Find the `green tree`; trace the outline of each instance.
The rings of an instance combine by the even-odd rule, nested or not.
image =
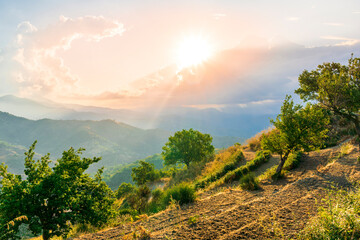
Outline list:
[[[280,155],[280,162],[275,174],[279,175],[290,153],[295,151],[302,150],[306,152],[317,149],[323,145],[328,129],[326,128],[329,122],[329,118],[325,111],[315,105],[307,104],[304,108],[298,104],[296,106],[290,96],[286,96],[280,113],[275,120],[269,120],[276,128],[262,137],[261,144],[263,149],[271,151],[272,153],[276,153]]]
[[[150,182],[156,180],[159,175],[159,174],[155,169],[154,165],[147,162],[141,160],[139,163],[140,164],[138,167],[134,167],[131,174],[133,181],[139,186],[146,184],[148,182]]]
[[[33,159],[36,140],[27,153],[25,153],[25,171],[26,178],[24,179],[19,175],[15,175],[8,172],[7,168],[4,164],[0,165],[1,188],[0,195],[0,233],[1,239],[13,239],[18,238],[17,234],[22,223],[28,224],[30,230],[36,235],[42,234],[44,240],[46,240],[53,236],[66,236],[71,228],[71,224],[82,223],[88,223],[98,226],[106,222],[113,215],[112,205],[114,201],[113,193],[101,178],[102,168],[97,173],[94,179],[83,172],[93,163],[98,162],[101,158],[80,158],[83,148],[76,151],[72,148],[62,153],[62,158],[57,160],[54,167],[50,167],[50,158],[49,153],[36,161]]]
[[[118,199],[122,198],[131,193],[135,190],[135,188],[131,183],[127,183],[123,182],[118,188],[116,192],[116,195],[117,199]]]
[[[188,167],[191,162],[196,162],[200,161],[214,153],[214,148],[212,144],[212,137],[208,134],[204,134],[198,131],[192,129],[175,132],[174,136],[170,136],[168,141],[163,148],[162,155],[164,159],[166,165],[174,164],[179,163],[184,163]]]
[[[360,58],[355,58],[351,57],[348,62],[348,66],[337,63],[324,63],[318,66],[316,70],[311,71],[305,70],[303,72],[299,77],[300,88],[295,91],[304,101],[317,101],[321,107],[331,111],[331,112],[344,118],[353,123],[358,136],[360,139],[360,119],[359,115],[360,105]]]

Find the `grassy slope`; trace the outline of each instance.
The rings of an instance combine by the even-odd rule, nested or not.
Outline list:
[[[316,202],[321,203],[320,199],[325,196],[325,191],[333,186],[347,188],[352,187],[351,182],[360,180],[360,166],[357,160],[359,150],[354,146],[345,154],[339,146],[331,149],[326,149],[308,154],[303,156],[300,166],[288,173],[287,177],[276,182],[265,180],[261,183],[262,189],[250,192],[241,190],[236,183],[206,192],[201,193],[198,200],[193,204],[180,208],[172,208],[145,219],[129,225],[123,225],[111,230],[91,235],[82,236],[81,239],[106,239],[123,236],[125,234],[132,234],[136,227],[142,226],[151,232],[152,239],[237,239],[241,238],[252,239],[266,238],[273,239],[282,239],[297,238],[299,231],[305,227],[309,219],[317,214],[317,206]],[[197,219],[190,224],[189,219]],[[245,152],[244,156],[252,156]]]

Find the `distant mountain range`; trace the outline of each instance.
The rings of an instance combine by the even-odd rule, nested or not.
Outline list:
[[[160,153],[163,146],[171,134],[170,131],[157,129],[145,130],[111,120],[91,121],[93,120],[52,120],[48,119],[32,120],[12,115],[4,112],[0,112],[0,160],[9,165],[9,170],[17,173],[21,173],[23,169],[24,153],[35,140],[39,140],[35,151],[42,155],[50,152],[53,159],[59,158],[63,151],[72,147],[77,149],[82,147],[86,149],[84,156],[101,156],[102,160],[90,168],[90,172],[102,166],[108,167],[125,163],[129,163],[156,153]],[[218,137],[214,136],[214,145],[218,148],[229,146],[242,140],[236,137]]]
[[[144,129],[160,129],[172,132],[184,129],[194,128],[213,135],[225,137],[229,136],[241,138],[241,142],[269,126],[269,117],[276,116],[262,109],[257,109],[257,105],[253,106],[253,112],[242,112],[237,109],[224,112],[214,108],[201,109],[186,107],[180,107],[169,110],[165,110],[157,114],[152,112],[138,112],[130,110],[95,107],[76,105],[67,105],[50,102],[40,101],[36,101],[11,95],[8,95],[0,97],[0,111],[7,112],[14,115],[34,120],[44,119],[45,118],[59,120],[103,120],[110,119]],[[276,102],[269,104],[276,105],[280,104]]]

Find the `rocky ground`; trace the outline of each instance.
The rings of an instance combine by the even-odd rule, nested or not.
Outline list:
[[[326,190],[333,186],[352,189],[352,182],[360,180],[360,165],[357,161],[359,150],[356,146],[346,156],[340,156],[340,147],[332,148],[310,153],[304,156],[301,165],[290,173],[286,178],[275,182],[267,181],[261,182],[261,189],[256,191],[244,191],[234,185],[201,193],[196,202],[180,208],[175,206],[167,210],[130,224],[120,226],[93,234],[83,235],[79,239],[123,239],[126,235],[131,236],[141,226],[151,233],[151,239],[283,239],[298,238],[298,234],[304,227],[310,218],[316,215],[320,201],[326,194]],[[250,152],[244,154],[248,157],[253,156]]]

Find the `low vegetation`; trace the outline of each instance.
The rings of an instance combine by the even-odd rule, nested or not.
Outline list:
[[[360,211],[360,192],[358,188],[355,192],[342,190],[333,190],[328,193],[327,198],[323,199],[324,206],[319,207],[317,216],[309,222],[308,226],[298,235],[300,239],[314,240],[341,239],[360,239],[360,223],[359,219]]]
[[[283,171],[279,174],[276,173],[277,166],[272,167],[267,170],[257,178],[260,180],[270,179],[275,180],[284,177],[290,170],[294,169],[299,166],[300,163],[303,156],[303,152],[299,151],[298,151],[291,154],[290,155],[285,163],[283,167]]]
[[[225,183],[229,183],[240,180],[242,178],[247,174],[256,169],[260,166],[265,163],[270,159],[271,155],[269,151],[258,151],[254,159],[246,163],[246,165],[240,167],[228,173],[223,177],[222,181]]]

